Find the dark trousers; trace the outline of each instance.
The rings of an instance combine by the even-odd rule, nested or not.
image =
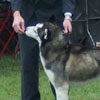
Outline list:
[[[38,65],[39,51],[37,40],[36,42],[35,40],[24,35],[19,35],[20,51],[21,55],[22,69],[22,100],[40,100],[40,94],[38,88],[38,83],[39,85],[38,78],[38,73],[39,73],[38,69]]]
[[[39,49],[38,42],[35,40],[26,36],[27,35],[18,35],[19,39],[20,49],[22,68],[22,100],[40,100],[40,95],[38,87],[39,83],[38,79],[39,79],[38,61],[39,59]],[[37,17],[32,17],[30,22],[28,25],[32,25],[36,24],[38,22],[36,18]],[[49,21],[51,22],[55,22],[53,21],[57,22],[57,23],[60,27],[61,25],[62,20],[58,21],[59,20],[55,21],[55,17],[53,17],[55,16],[51,17]],[[55,91],[52,85],[51,86],[51,87],[55,97],[56,99]],[[34,24],[33,23],[34,21]]]
[[[21,73],[22,77],[22,83],[21,81],[22,85],[21,92],[23,93],[21,93],[22,95],[22,100],[40,100],[40,95],[38,87],[39,83],[38,79],[39,80],[38,60],[39,58],[39,50],[37,41],[35,41],[35,40],[24,35],[19,35],[20,48],[21,58],[22,68],[21,66],[22,70],[21,68],[22,74]],[[52,85],[53,84],[50,84],[51,86],[52,91],[56,99],[55,89],[54,91],[54,89]]]

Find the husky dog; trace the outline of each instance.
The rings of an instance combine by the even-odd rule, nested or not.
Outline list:
[[[26,32],[25,32],[27,36],[31,37],[37,40],[39,44],[40,52],[40,56],[42,63],[44,69],[50,81],[53,85],[55,89],[57,98],[57,100],[69,100],[69,89],[72,85],[80,83],[84,83],[88,81],[93,79],[98,78],[98,77],[100,73],[100,51],[99,47],[88,47],[76,45],[68,45],[67,41],[66,40],[66,35],[64,35],[61,29],[56,25],[47,22],[47,23],[42,24],[38,24],[35,26],[27,27]]]

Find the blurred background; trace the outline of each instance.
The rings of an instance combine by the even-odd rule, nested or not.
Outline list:
[[[86,37],[90,37],[89,34],[91,35],[94,41],[94,42],[99,41],[100,41],[100,5],[99,7],[100,0],[77,0],[77,2],[73,18],[73,23],[72,21],[73,25],[73,33],[71,34],[71,38],[74,44],[75,43],[80,43],[84,42],[84,38]],[[90,42],[93,42],[91,40],[90,38]],[[90,43],[92,44],[94,43]]]
[[[17,35],[12,28],[12,22],[13,18],[11,8],[10,0],[0,0],[0,100],[21,100],[20,89],[21,91],[21,72],[20,74],[21,68],[20,59],[18,51],[19,51],[18,40]],[[73,31],[70,37],[75,45],[75,43],[80,43],[84,42],[84,38],[87,36],[89,36],[89,32],[92,36],[94,41],[94,43],[97,39],[99,42],[100,38],[100,0],[77,0],[76,9],[75,7],[75,12],[73,15],[73,19],[72,23],[73,27]],[[70,94],[71,100],[100,100],[100,81],[96,81],[92,83],[85,86],[73,88],[71,89]],[[41,94],[41,100],[54,100],[54,98],[52,94],[51,89],[49,85],[49,82],[40,64],[40,67],[39,87]]]

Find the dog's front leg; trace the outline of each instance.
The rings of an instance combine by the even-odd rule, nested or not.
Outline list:
[[[57,86],[58,82],[55,82],[54,79],[54,73],[53,72],[48,70],[49,71],[45,70],[47,75],[55,90],[56,94],[57,100],[69,100],[69,84],[66,83],[61,85],[60,87]]]
[[[60,87],[56,88],[55,87],[56,93],[57,100],[69,100],[69,85],[67,84]]]

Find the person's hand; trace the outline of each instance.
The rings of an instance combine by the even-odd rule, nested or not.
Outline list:
[[[25,27],[24,20],[20,14],[20,12],[19,11],[15,11],[13,15],[14,18],[12,26],[15,32],[20,33],[18,34],[23,34],[25,30]]]
[[[72,31],[72,27],[70,18],[66,19],[66,17],[63,22],[64,31],[63,29],[64,34],[70,34]]]

